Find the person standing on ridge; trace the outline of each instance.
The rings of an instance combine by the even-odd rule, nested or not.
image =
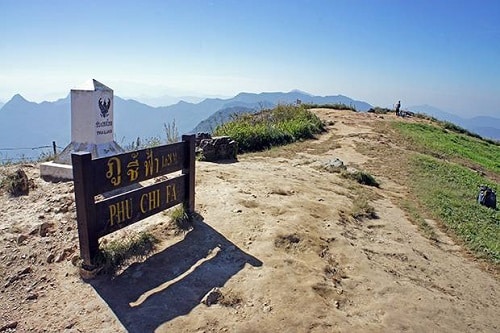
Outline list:
[[[401,104],[399,100],[395,106],[395,110],[396,116],[399,116],[400,114],[400,110]]]

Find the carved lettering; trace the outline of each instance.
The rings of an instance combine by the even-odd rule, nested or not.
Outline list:
[[[140,209],[142,213],[145,213],[160,207],[160,189],[146,193],[141,196],[140,203]]]
[[[134,160],[128,163],[127,166],[128,169],[127,174],[129,177],[130,182],[132,182],[136,180],[138,178],[139,174],[139,161],[137,160],[138,154],[138,153],[134,152],[136,153],[132,153],[131,156]]]
[[[107,161],[108,170],[106,173],[106,178],[110,180],[111,184],[115,186],[119,186],[121,183],[121,161],[116,157],[112,157]]]
[[[177,163],[178,159],[177,153],[175,151],[174,153],[170,153],[165,156],[162,156],[161,161],[161,167],[163,168],[174,164]]]
[[[114,204],[109,205],[108,208],[110,216],[109,225],[111,226],[122,223],[132,218],[132,199],[130,198],[118,202]]]
[[[159,160],[158,158],[154,158],[152,149],[147,149],[146,152],[146,159],[144,163],[145,169],[145,173],[146,177],[150,176],[154,176],[155,174],[159,172]]]
[[[175,184],[171,184],[166,186],[166,201],[167,205],[169,203],[177,200],[177,193]]]

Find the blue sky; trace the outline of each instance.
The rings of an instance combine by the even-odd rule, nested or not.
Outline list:
[[[68,95],[70,89],[92,77],[114,89],[116,95],[127,97],[143,95],[209,95],[232,96],[240,92],[287,91],[298,89],[317,95],[334,95],[341,94],[379,106],[391,106],[399,99],[404,106],[428,104],[465,116],[484,115],[500,116],[500,1],[393,0],[267,1],[254,0],[172,1],[110,1],[0,0],[0,101],[7,102],[16,92],[33,101],[52,100]]]

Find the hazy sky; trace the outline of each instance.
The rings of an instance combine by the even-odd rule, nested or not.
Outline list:
[[[70,89],[91,78],[110,86],[118,96],[203,95],[232,96],[240,92],[287,91],[298,89],[317,95],[334,95],[341,94],[379,106],[390,106],[401,99],[403,107],[418,104],[429,104],[451,112],[469,116],[484,114],[500,116],[500,1],[496,0],[327,0],[323,1],[233,0],[194,1],[186,0],[136,1],[0,0],[0,101],[7,102],[16,92],[33,101],[52,100],[66,96]]]

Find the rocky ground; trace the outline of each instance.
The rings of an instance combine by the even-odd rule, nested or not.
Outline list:
[[[328,123],[328,132],[316,139],[260,153],[241,155],[235,163],[197,162],[196,207],[199,216],[190,232],[174,234],[167,214],[158,214],[113,236],[124,237],[139,230],[148,230],[162,240],[151,256],[123,268],[116,276],[102,275],[89,282],[81,281],[77,267],[79,251],[72,182],[49,183],[39,178],[39,165],[6,166],[0,169],[0,178],[20,167],[27,173],[32,187],[28,195],[12,197],[3,191],[0,196],[0,332],[350,332],[500,332],[500,286],[497,269],[475,259],[450,235],[443,232],[439,222],[428,220],[436,236],[429,239],[410,219],[401,207],[402,200],[411,194],[402,181],[406,175],[390,171],[389,161],[398,160],[403,163],[407,153],[386,127],[387,123],[396,119],[391,115],[377,115],[320,109],[315,112]],[[368,170],[381,184],[380,188],[362,186],[323,167],[338,157],[349,168]]]

